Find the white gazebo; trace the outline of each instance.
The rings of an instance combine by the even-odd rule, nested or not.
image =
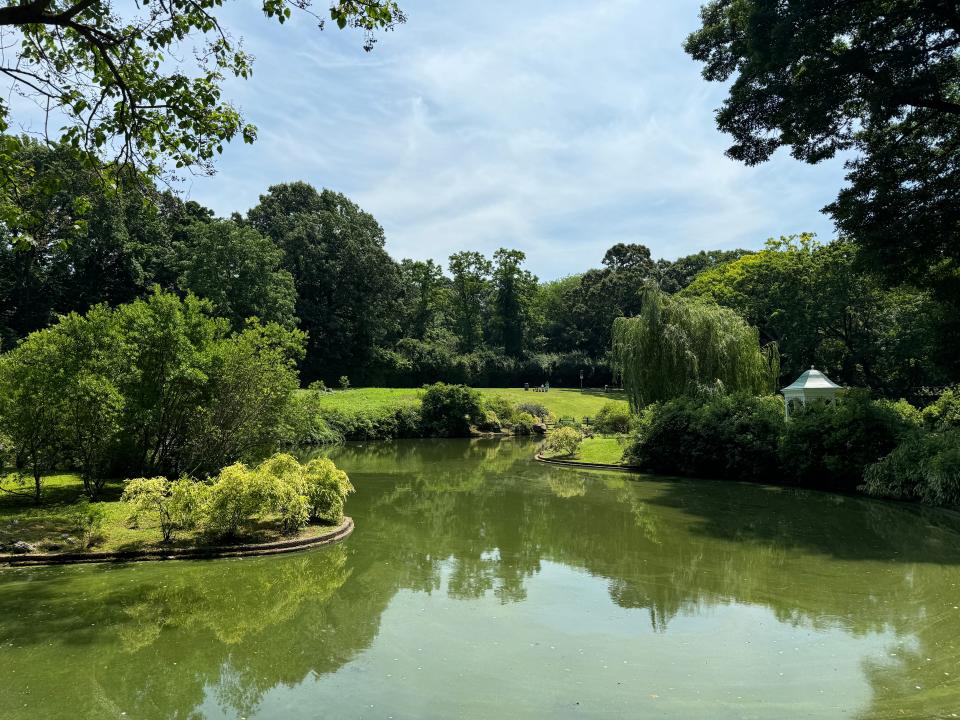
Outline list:
[[[784,397],[786,418],[789,418],[791,406],[795,402],[806,406],[809,401],[817,401],[830,402],[834,400],[837,394],[842,388],[833,382],[821,372],[812,367],[806,371],[795,381],[781,390]]]

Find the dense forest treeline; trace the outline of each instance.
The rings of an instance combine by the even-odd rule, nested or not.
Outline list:
[[[860,265],[858,247],[845,240],[820,245],[808,234],[772,241],[761,252],[708,250],[672,261],[654,258],[644,245],[617,243],[608,249],[599,268],[550,282],[538,281],[520,250],[502,248],[489,257],[470,250],[453,254],[445,267],[431,260],[393,260],[384,248],[385,233],[374,217],[341,194],[299,182],[272,186],[246,214],[219,219],[210,210],[146,182],[115,184],[69,149],[24,142],[16,165],[16,212],[9,212],[0,246],[0,349],[8,350],[29,333],[50,325],[59,315],[105,303],[113,306],[149,296],[153,288],[203,297],[239,331],[250,316],[307,332],[307,348],[301,367],[302,380],[334,382],[346,374],[354,384],[418,385],[439,380],[484,385],[533,383],[576,384],[582,369],[586,385],[610,383],[611,328],[616,317],[639,314],[643,288],[653,283],[666,292],[701,297],[732,308],[780,348],[784,380],[814,363],[843,384],[867,386],[890,396],[915,396],[957,380],[959,364],[951,352],[953,312],[928,292],[909,285],[894,286]]]

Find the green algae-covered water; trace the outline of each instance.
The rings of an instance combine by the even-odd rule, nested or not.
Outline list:
[[[960,716],[960,531],[953,515],[868,500],[735,483],[637,480],[623,474],[550,467],[533,462],[531,444],[511,441],[415,441],[347,446],[333,453],[359,489],[348,505],[358,528],[343,544],[292,555],[237,560],[1,570],[0,575],[0,718],[678,718],[935,718]]]

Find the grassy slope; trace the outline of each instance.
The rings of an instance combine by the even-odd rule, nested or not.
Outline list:
[[[621,464],[624,450],[621,438],[613,437],[601,437],[586,438],[581,445],[580,451],[571,459],[590,463]]]
[[[483,396],[502,396],[515,403],[534,402],[543,405],[556,417],[572,417],[578,419],[588,416],[592,417],[607,401],[626,402],[623,393],[605,393],[601,390],[552,389],[546,393],[525,391],[521,388],[477,388]],[[358,388],[344,391],[336,391],[322,396],[321,406],[340,410],[347,413],[364,412],[374,412],[403,405],[416,404],[421,391],[417,389],[373,388]]]
[[[5,546],[0,552],[9,552],[8,547],[19,540],[34,544],[44,539],[62,542],[61,533],[76,537],[78,533],[73,515],[77,509],[70,505],[82,496],[82,481],[75,473],[44,476],[41,505],[35,505],[32,499],[0,491],[0,545]],[[101,504],[107,513],[90,549],[98,551],[137,550],[159,547],[162,535],[155,517],[143,518],[135,529],[128,527],[129,508],[118,501],[122,491],[122,481],[112,481],[104,488]],[[282,537],[272,524],[266,523],[245,540],[252,542],[268,542]],[[204,544],[196,531],[176,533],[171,544],[164,547],[187,547]],[[0,488],[17,491],[32,491],[32,477],[28,485],[20,487],[13,476],[0,477]],[[323,530],[311,525],[304,529],[303,533],[310,534]],[[64,544],[62,551],[79,551],[81,547]]]

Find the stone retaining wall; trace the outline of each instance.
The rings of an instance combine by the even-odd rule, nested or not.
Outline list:
[[[0,554],[0,565],[17,566],[74,564],[79,563],[128,562],[194,559],[207,559],[231,557],[270,555],[291,552],[332,543],[346,538],[355,528],[351,517],[346,517],[340,525],[316,536],[283,540],[266,543],[255,544],[140,550],[108,552],[91,552]]]

